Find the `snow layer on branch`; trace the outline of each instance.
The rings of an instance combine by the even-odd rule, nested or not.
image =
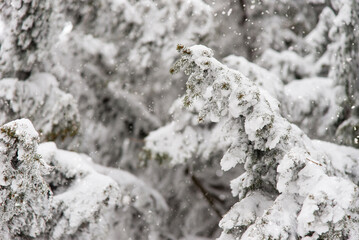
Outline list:
[[[192,157],[195,151],[198,146],[198,137],[195,131],[188,125],[182,132],[176,131],[176,125],[174,122],[158,130],[150,133],[150,134],[146,139],[146,149],[150,149],[157,154],[151,158],[157,159],[158,161],[169,160],[174,164],[183,163],[188,160]],[[156,140],[156,139],[160,138],[160,141]],[[185,148],[182,146],[187,146]],[[168,156],[165,154],[169,154]]]
[[[320,237],[326,239],[342,239],[345,235],[347,239],[356,239],[359,233],[358,223],[359,217],[358,211],[359,203],[357,200],[358,196],[358,186],[342,178],[334,177],[329,177],[324,175],[319,178],[319,180],[309,192],[309,194],[305,199],[298,217],[298,234],[301,236],[305,236],[311,232],[315,234],[306,237],[303,239],[317,239]]]
[[[309,136],[324,139],[329,139],[331,128],[333,124],[337,119],[337,115],[341,108],[337,103],[337,98],[343,94],[340,88],[334,86],[333,80],[328,78],[310,78],[297,81],[294,81],[288,84],[284,88],[285,100],[282,104],[283,115],[291,122],[301,127]]]
[[[321,55],[326,49],[327,45],[329,42],[329,38],[328,34],[331,27],[333,23],[335,16],[334,12],[328,7],[325,7],[320,14],[318,22],[316,26],[305,38],[305,42],[311,47],[311,51],[316,55]]]
[[[238,202],[228,211],[219,224],[219,225],[224,231],[218,239],[225,240],[227,235],[225,232],[233,232],[231,231],[239,232],[239,234],[245,230],[246,226],[253,224],[257,218],[263,215],[265,209],[271,206],[273,203],[272,199],[259,191],[258,192],[254,192],[250,194],[240,202]]]
[[[359,150],[351,147],[343,146],[327,142],[317,140],[313,140],[313,144],[314,144],[316,148],[320,149],[329,159],[333,167],[339,176],[344,178],[348,178],[355,184],[359,185]]]
[[[26,81],[20,81],[17,79],[4,79],[0,80],[0,89],[3,89],[0,93],[0,124],[22,117],[26,117],[33,121],[35,127],[41,134],[41,139],[54,140],[57,138],[64,138],[67,136],[76,134],[79,127],[79,114],[75,100],[71,95],[66,93],[59,89],[58,83],[53,75],[45,73],[38,73],[33,75]]]
[[[155,190],[149,186],[144,182],[132,174],[128,172],[118,169],[106,167],[96,164],[92,163],[91,165],[100,173],[110,177],[117,182],[121,191],[123,192],[123,196],[121,201],[123,205],[130,204],[127,200],[131,199],[131,205],[142,211],[146,211],[148,208],[153,210],[153,213],[167,211],[168,209],[167,205],[165,201],[161,195]]]
[[[292,239],[298,236],[313,239],[330,236],[347,237],[351,240],[359,230],[358,223],[359,206],[356,200],[359,195],[358,187],[351,181],[342,177],[342,173],[334,168],[329,157],[316,147],[302,131],[282,117],[279,113],[276,101],[242,74],[223,65],[213,58],[213,54],[211,50],[203,46],[194,46],[190,48],[179,45],[178,47],[181,57],[174,66],[172,72],[176,72],[182,69],[189,75],[186,94],[184,100],[184,105],[190,105],[198,101],[204,102],[199,114],[200,118],[218,122],[231,120],[240,125],[238,135],[243,139],[249,139],[240,144],[245,146],[242,151],[251,149],[252,155],[240,161],[233,158],[232,168],[238,163],[244,163],[245,172],[231,183],[233,193],[239,194],[239,204],[254,191],[262,190],[273,199],[273,204],[268,207],[260,206],[265,209],[264,213],[249,224],[241,227],[242,231],[225,228],[224,233],[227,238],[258,239]],[[339,203],[334,192],[341,196],[346,195],[345,204]],[[221,222],[221,226],[234,226],[229,218]],[[234,138],[232,145],[239,141]],[[310,215],[317,217],[312,221]],[[333,227],[337,224],[341,224],[339,228]],[[229,159],[225,161],[227,166]]]
[[[85,155],[58,149],[53,142],[44,143],[39,146],[39,152],[47,163],[54,166],[54,170],[47,179],[54,193],[53,200],[51,207],[53,211],[53,217],[48,223],[48,232],[43,236],[49,236],[53,239],[70,239],[74,237],[78,239],[108,239],[109,236],[134,237],[132,230],[141,232],[140,227],[142,223],[138,220],[138,226],[133,229],[126,225],[132,214],[131,208],[135,209],[145,216],[143,220],[154,232],[156,215],[167,210],[167,205],[160,195],[154,190],[131,174],[121,170],[103,167],[92,162],[92,159]],[[121,233],[122,229],[118,230],[113,226],[122,222],[123,227],[128,229],[126,233]],[[129,210],[123,210],[129,207]]]
[[[235,55],[231,55],[223,59],[224,64],[231,68],[239,71],[243,74],[249,79],[255,82],[258,86],[267,91],[271,94],[271,96],[277,99],[281,99],[283,94],[283,83],[276,75],[261,67],[255,64],[250,62],[243,57],[233,56]]]
[[[303,57],[293,51],[289,51],[277,52],[271,49],[267,49],[262,55],[258,61],[259,65],[260,65],[269,70],[276,75],[280,77],[281,80],[285,83],[291,82],[293,80],[310,76],[313,74],[314,68],[311,57]]]
[[[156,160],[160,162],[167,161],[171,164],[183,164],[187,162],[191,162],[194,159],[200,159],[207,162],[211,155],[226,152],[231,143],[231,139],[238,136],[234,136],[238,127],[229,122],[224,121],[218,124],[213,125],[208,119],[199,119],[198,114],[203,104],[199,101],[194,103],[186,109],[183,106],[184,98],[180,98],[175,101],[170,110],[170,114],[173,116],[174,120],[170,123],[152,132],[146,137],[144,150],[148,156],[143,156],[145,157]],[[235,147],[228,150],[227,155],[231,155],[232,151],[236,151]],[[232,130],[233,132],[223,131],[223,128]]]
[[[65,239],[75,235],[79,238],[84,239],[92,239],[103,236],[106,232],[107,222],[104,218],[105,212],[113,208],[119,196],[119,192],[116,182],[109,177],[98,173],[89,165],[88,161],[92,161],[86,156],[75,153],[57,149],[55,143],[44,143],[39,146],[39,152],[47,163],[54,166],[55,170],[50,176],[50,183],[54,192],[53,201],[51,205],[55,215],[47,225],[51,225],[49,236],[53,239]],[[82,231],[83,226],[85,226],[86,231]],[[64,186],[61,186],[61,181],[63,181]]]

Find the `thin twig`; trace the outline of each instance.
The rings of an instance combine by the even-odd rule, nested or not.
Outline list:
[[[195,186],[197,186],[209,204],[213,210],[217,215],[220,218],[222,218],[222,215],[218,208],[215,205],[213,200],[202,184],[196,176],[192,174],[191,177],[192,180]]]
[[[307,158],[305,159],[319,166],[322,166],[322,164],[311,159]]]

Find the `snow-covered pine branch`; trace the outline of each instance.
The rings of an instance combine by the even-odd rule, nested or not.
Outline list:
[[[39,136],[30,121],[26,119],[19,119],[6,124],[0,127],[0,234],[5,239],[22,239],[26,238],[47,239],[104,239],[135,238],[141,235],[147,235],[158,236],[160,223],[157,216],[167,211],[167,205],[159,193],[131,174],[121,170],[104,167],[93,163],[91,158],[83,154],[57,149],[56,145],[51,142],[43,143],[38,146]]]
[[[40,1],[35,1],[17,0],[13,1],[9,0],[5,0],[0,3],[1,20],[4,22],[4,36],[7,37],[0,36],[1,45],[0,52],[0,78],[9,77],[16,77],[22,80],[26,79],[46,58],[49,54],[46,50],[48,47],[48,40],[51,22],[49,20],[52,12],[51,9],[51,1],[46,0]]]
[[[199,101],[204,102],[199,114],[199,120],[209,119],[214,122],[227,121],[228,128],[221,129],[227,134],[236,133],[237,138],[233,139],[231,145],[221,161],[222,170],[228,170],[239,164],[243,164],[245,171],[242,175],[232,181],[231,186],[233,194],[239,196],[239,202],[225,215],[220,224],[223,230],[221,239],[241,238],[246,239],[287,239],[299,237],[310,239],[324,238],[329,236],[346,237],[353,240],[358,234],[359,203],[355,200],[359,197],[358,187],[348,177],[344,177],[332,162],[340,160],[328,158],[323,150],[313,145],[310,139],[297,127],[290,123],[279,114],[278,102],[256,86],[253,82],[237,71],[230,69],[213,58],[212,50],[203,46],[194,46],[190,48],[179,45],[178,47],[181,57],[170,72],[176,72],[182,69],[189,76],[184,103],[187,107]]]
[[[43,175],[48,174],[51,169],[51,167],[43,161],[37,151],[39,137],[30,121],[26,119],[21,119],[6,124],[0,127],[0,227],[0,235],[5,239],[13,239],[25,237],[35,237],[41,234],[45,230],[47,221],[53,217],[49,208],[52,200],[52,192],[43,178]]]
[[[284,83],[288,83],[285,87],[285,106],[281,107],[288,116],[290,121],[297,124],[308,134],[312,136],[341,144],[358,147],[359,143],[358,137],[359,133],[358,92],[359,81],[357,75],[359,67],[358,62],[358,53],[359,38],[357,26],[359,22],[358,15],[358,2],[354,0],[346,0],[342,1],[330,1],[329,6],[323,8],[316,26],[303,40],[305,52],[301,52],[294,49],[278,52],[269,49],[257,60],[260,65],[265,67],[280,77]],[[308,91],[304,90],[310,85],[315,85],[320,91]]]
[[[94,163],[92,159],[86,155],[58,149],[53,142],[47,142],[39,145],[39,153],[47,164],[53,166],[54,170],[45,178],[53,192],[53,200],[51,205],[52,217],[47,223],[47,230],[41,235],[45,239],[70,239],[74,238],[79,239],[102,239],[135,238],[140,235],[152,235],[156,236],[160,222],[158,220],[158,215],[162,214],[167,210],[167,206],[162,197],[158,193],[136,177],[129,173],[123,170],[105,167]]]
[[[79,129],[80,119],[76,101],[71,94],[66,93],[61,90],[57,81],[53,75],[46,73],[38,73],[33,75],[25,81],[12,78],[7,78],[0,80],[0,87],[2,90],[0,93],[0,125],[19,118],[26,117],[30,119],[36,128],[41,134],[41,140],[50,140],[63,139],[66,137],[75,135]]]

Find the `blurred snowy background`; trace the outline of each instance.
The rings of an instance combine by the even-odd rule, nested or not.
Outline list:
[[[359,239],[359,0],[62,0],[1,0],[0,5],[0,239],[186,239],[191,240],[278,239]]]

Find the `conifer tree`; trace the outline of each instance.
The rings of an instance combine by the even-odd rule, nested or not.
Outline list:
[[[329,35],[333,42],[330,47],[332,54],[331,68],[329,73],[329,77],[334,79],[335,83],[343,89],[342,95],[336,97],[338,98],[338,103],[342,108],[338,115],[339,115],[334,127],[337,127],[335,134],[339,143],[359,147],[359,114],[358,109],[359,103],[358,99],[359,95],[359,80],[358,76],[359,70],[359,59],[358,55],[359,33],[358,24],[359,26],[358,6],[358,2],[354,0],[346,0],[336,4],[336,0],[331,2],[338,12],[333,26],[330,30]]]
[[[48,142],[38,145],[39,136],[30,121],[26,119],[19,119],[6,124],[0,127],[0,204],[1,222],[0,234],[5,239],[24,239],[28,238],[45,239],[103,239],[136,238],[142,235],[155,237],[160,235],[160,221],[158,216],[167,211],[167,205],[159,193],[131,174],[121,170],[104,167],[93,163],[92,159],[85,155],[58,149],[53,142]]]
[[[238,197],[238,201],[221,220],[220,226],[223,230],[220,239],[290,239],[299,237],[309,239],[327,238],[333,236],[340,238],[355,239],[358,233],[359,206],[356,200],[359,194],[357,185],[358,175],[348,176],[340,163],[343,159],[352,165],[357,161],[353,155],[337,157],[331,149],[326,143],[312,141],[297,127],[289,122],[280,115],[277,101],[270,96],[242,74],[225,66],[214,59],[212,50],[202,46],[194,46],[190,48],[179,45],[178,49],[181,55],[171,71],[176,72],[182,69],[189,77],[187,83],[187,90],[183,100],[185,106],[196,105],[199,101],[204,103],[200,106],[198,121],[209,121],[223,123],[221,133],[230,140],[230,145],[221,161],[222,170],[226,171],[238,167],[244,167],[244,173],[230,182],[233,195]]]
[[[9,77],[18,78],[25,81],[31,74],[48,56],[47,52],[49,43],[50,18],[52,10],[51,5],[51,1],[44,0],[46,1],[8,0],[0,2],[1,19],[4,23],[3,37],[0,50],[0,78]]]

